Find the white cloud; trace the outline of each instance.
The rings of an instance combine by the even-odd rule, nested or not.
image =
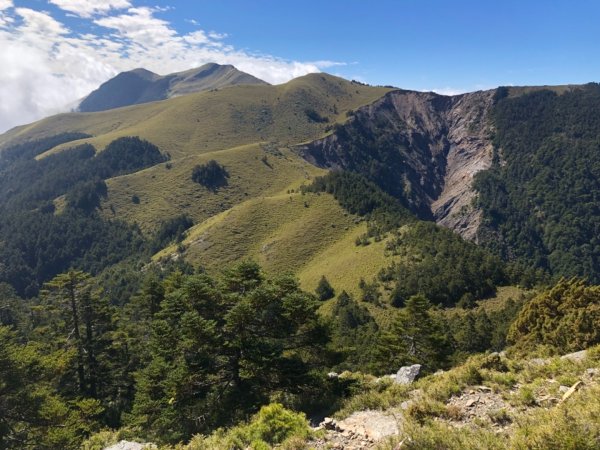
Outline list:
[[[81,17],[88,18],[100,14],[105,14],[114,9],[124,9],[130,7],[131,3],[127,0],[49,0],[49,2],[66,11],[72,12]]]
[[[13,7],[13,4],[11,0],[0,0],[0,28],[4,28],[11,24],[14,20],[13,18],[6,15],[5,10],[6,10]]]
[[[65,107],[97,86],[97,80],[111,76],[115,72],[111,67],[96,60],[91,51],[87,51],[80,40],[69,37],[69,30],[46,13],[24,8],[16,8],[15,14],[20,24],[8,30],[0,30],[0,67],[4,68],[0,73],[0,130],[5,130],[13,126],[39,119],[44,116],[66,110]]]
[[[165,44],[169,44],[177,41],[176,37],[177,33],[174,29],[170,28],[168,22],[164,21],[153,16],[153,12],[152,8],[142,7],[140,8],[130,8],[127,13],[118,16],[101,18],[93,21],[98,25],[115,30],[120,37],[131,40],[130,42],[147,48],[151,48]]]
[[[207,35],[212,39],[215,40],[221,40],[227,38],[228,35],[225,33],[219,33],[212,31]]]
[[[117,73],[139,67],[143,67],[160,74],[165,74],[197,67],[209,62],[234,65],[239,69],[274,84],[285,82],[292,78],[341,64],[331,61],[302,62],[286,60],[269,55],[255,54],[237,49],[226,43],[226,34],[198,29],[182,35],[168,22],[156,16],[161,9],[144,7],[131,7],[129,0],[48,0],[63,9],[77,14],[78,33],[48,13],[27,8],[10,8],[14,5],[9,0],[0,0],[0,68],[0,132],[13,126],[33,121],[48,115],[67,110],[71,105]],[[127,8],[115,13],[116,8]]]
[[[466,91],[459,89],[448,87],[444,87],[446,88],[436,88],[428,90],[426,91],[429,92],[434,92],[441,95],[450,96],[458,95],[466,92]]]
[[[210,42],[209,38],[203,30],[197,30],[199,31],[195,31],[188,34],[184,37],[185,42],[187,42],[191,44],[206,44]]]
[[[18,31],[30,39],[40,40],[44,40],[50,43],[56,38],[62,35],[68,34],[68,30],[61,23],[57,21],[47,13],[25,8],[17,8],[16,11],[17,15],[21,17],[23,22]]]

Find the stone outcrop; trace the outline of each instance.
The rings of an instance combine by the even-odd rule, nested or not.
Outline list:
[[[377,447],[377,444],[386,438],[400,434],[401,416],[395,414],[391,411],[382,411],[366,410],[356,412],[345,419],[338,421],[331,418],[326,418],[319,426],[326,431],[325,439],[318,439],[310,444],[319,449],[332,448],[347,449],[364,449]]]
[[[422,366],[419,364],[415,364],[410,366],[404,366],[399,369],[393,381],[398,384],[412,384],[419,374]]]

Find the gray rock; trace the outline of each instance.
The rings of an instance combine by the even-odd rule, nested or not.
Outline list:
[[[400,384],[411,384],[416,379],[420,372],[422,366],[419,364],[413,364],[415,365],[401,367],[396,374],[395,383]]]
[[[398,422],[402,420],[401,417],[396,417],[388,412],[370,410],[354,412],[352,415],[337,423],[337,428],[343,436],[364,439],[374,442],[376,442],[399,433],[399,429]],[[359,446],[355,448],[370,448],[363,446]]]
[[[104,449],[105,450],[148,450],[152,449],[156,450],[157,449],[156,445],[149,443],[141,443],[129,441],[121,440],[120,442]]]
[[[534,358],[528,361],[533,365],[540,366],[545,365],[549,363],[549,359],[539,358]]]
[[[328,378],[339,378],[339,374],[335,372],[330,372],[327,374]]]
[[[336,428],[336,423],[334,419],[329,417],[325,417],[323,421],[324,422],[321,422],[320,426],[326,429],[333,430],[337,429]]]
[[[580,351],[571,353],[564,355],[559,358],[562,360],[569,360],[575,362],[579,362],[583,361],[586,357],[587,356],[587,352],[586,350],[582,350]]]
[[[471,398],[466,401],[465,406],[468,408],[472,407],[478,403],[479,401],[479,397],[475,397],[477,398]]]
[[[406,410],[415,402],[412,400],[406,400],[408,401],[403,401],[400,405],[400,409],[402,410]]]

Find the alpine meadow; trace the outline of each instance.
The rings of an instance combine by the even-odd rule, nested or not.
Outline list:
[[[543,13],[537,26],[531,7],[509,3],[505,12],[464,0],[456,4],[460,15],[431,0],[431,36],[420,36],[408,18],[425,14],[423,7],[382,0],[383,11],[359,11],[358,5],[308,5],[317,17],[290,5],[249,5],[233,0],[209,7],[174,1],[158,7],[138,0],[47,0],[34,7],[24,0],[0,0],[0,59],[8,69],[0,79],[0,197],[0,449],[64,450],[467,449],[600,449],[600,87],[596,62],[574,57],[581,43],[600,39],[600,32],[580,16],[600,9],[590,4],[577,13],[561,1]],[[527,53],[512,38],[495,35],[501,25],[517,36],[546,36],[558,19],[580,30],[551,48],[571,66],[542,58],[549,46],[531,37]],[[470,36],[447,28],[451,16],[456,23],[471,26]],[[462,88],[431,89],[443,79]],[[503,23],[506,13],[520,8],[523,15]],[[467,21],[476,15],[492,22],[487,27]],[[446,57],[458,58],[465,66],[454,70]],[[546,70],[527,69],[526,59]],[[363,38],[349,30],[365,26]]]

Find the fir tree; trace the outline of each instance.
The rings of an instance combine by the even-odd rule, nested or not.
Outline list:
[[[328,281],[325,276],[322,276],[315,291],[318,297],[321,301],[329,300],[335,296],[335,291]]]

